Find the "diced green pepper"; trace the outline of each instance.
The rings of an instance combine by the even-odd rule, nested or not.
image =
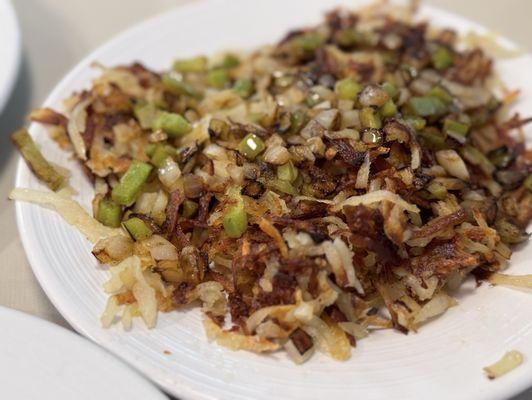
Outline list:
[[[336,33],[334,38],[337,44],[342,47],[351,47],[356,45],[363,46],[373,46],[377,44],[379,39],[375,33],[371,31],[357,31],[351,28],[347,28],[341,30]]]
[[[443,46],[439,46],[436,50],[432,55],[432,62],[435,68],[439,70],[443,70],[448,68],[452,65],[453,61],[452,56],[449,50]]]
[[[251,80],[247,79],[239,79],[241,80],[237,80],[233,86],[233,91],[238,95],[243,98],[247,98],[248,97],[252,94],[254,89],[253,87],[253,83]]]
[[[428,96],[437,98],[447,105],[451,104],[453,102],[453,98],[452,96],[446,89],[439,85],[435,85],[427,94]]]
[[[372,107],[364,107],[360,112],[360,120],[362,127],[367,128],[379,129],[383,126],[380,118]]]
[[[466,124],[447,118],[444,120],[443,127],[443,131],[447,134],[454,137],[456,135],[458,135],[465,138],[466,137],[468,133],[470,128],[469,124]]]
[[[426,120],[422,118],[410,116],[411,117],[406,117],[405,120],[414,130],[419,131],[425,128],[426,124]]]
[[[189,59],[177,60],[173,63],[173,68],[175,71],[187,73],[188,72],[202,72],[206,70],[207,64],[207,60],[204,56],[194,57]]]
[[[301,51],[305,53],[312,53],[318,49],[324,42],[324,38],[316,32],[312,32],[310,33],[302,34],[292,39],[290,43],[293,48],[297,51]]]
[[[297,110],[291,114],[291,123],[290,132],[293,134],[297,134],[302,128],[306,120],[306,116],[304,112],[300,110]]]
[[[183,210],[182,214],[184,218],[192,218],[195,214],[197,211],[199,207],[197,203],[188,199],[184,201],[183,206]]]
[[[153,234],[152,230],[148,226],[143,220],[137,217],[133,217],[122,223],[124,227],[135,241],[140,241],[149,238]]]
[[[174,148],[170,146],[160,144],[156,146],[155,150],[152,155],[150,160],[153,165],[158,168],[162,167],[165,161],[168,157],[171,157],[176,153]]]
[[[430,127],[426,129],[419,132],[418,131],[418,135],[422,138],[424,144],[430,149],[434,151],[440,150],[444,149],[448,147],[446,143],[446,138],[445,134],[441,132],[436,128]]]
[[[399,91],[396,87],[396,86],[389,82],[384,82],[382,85],[382,87],[388,94],[391,98],[395,100],[397,97],[399,93]]]
[[[340,99],[347,100],[356,100],[358,95],[362,89],[361,85],[353,78],[346,78],[337,82],[335,86],[335,91]]]
[[[202,95],[196,88],[180,79],[169,74],[163,74],[161,80],[164,89],[171,93],[175,95],[189,96],[197,99],[201,99]]]
[[[248,219],[244,203],[239,190],[235,189],[229,191],[229,197],[237,203],[229,206],[226,210],[223,221],[224,230],[227,235],[232,238],[239,238],[247,229],[248,223]]]
[[[282,165],[277,168],[277,177],[281,180],[290,182],[294,182],[298,175],[298,171],[296,167],[293,165],[291,161],[287,163]]]
[[[530,176],[529,174],[525,180],[524,179],[523,185],[527,190],[532,191],[532,173]]]
[[[409,109],[414,115],[424,117],[437,116],[442,114],[446,112],[446,107],[444,103],[439,99],[435,97],[428,97],[414,97],[410,98],[407,104]]]
[[[113,200],[120,205],[129,206],[133,204],[140,193],[152,170],[152,166],[146,163],[134,159],[129,168],[121,178],[118,184],[113,188],[112,195]]]
[[[225,138],[229,135],[231,128],[228,123],[220,119],[212,118],[209,124],[209,126],[208,130],[209,134],[215,137]]]
[[[266,181],[266,186],[271,189],[277,192],[279,192],[291,195],[296,195],[298,194],[296,190],[293,186],[288,180],[275,179],[271,179]]]
[[[380,113],[382,117],[386,118],[390,118],[396,115],[398,111],[396,106],[393,100],[389,99],[380,109]]]
[[[122,207],[110,199],[104,198],[99,202],[98,206],[98,210],[97,214],[96,219],[104,225],[115,228],[120,226],[121,221],[122,217]]]
[[[178,137],[183,136],[190,132],[192,128],[189,122],[185,118],[178,114],[160,111],[157,115],[153,123],[153,128],[162,130],[172,137]]]
[[[156,119],[159,111],[155,105],[150,103],[140,104],[135,105],[134,110],[134,114],[140,125],[144,129],[149,129],[153,128],[154,122]]]
[[[210,71],[207,75],[207,84],[211,87],[218,89],[224,89],[229,81],[229,77],[226,69],[218,68],[219,69],[214,69]]]
[[[239,153],[250,159],[254,159],[258,155],[265,149],[265,145],[261,138],[254,134],[250,133],[251,134],[246,135],[239,145],[238,148]]]
[[[490,152],[488,156],[489,160],[498,168],[506,168],[512,162],[514,157],[511,151],[505,146],[496,149]]]
[[[145,153],[146,155],[151,158],[155,152],[157,145],[154,143],[150,143],[146,145]]]
[[[220,66],[222,68],[229,69],[234,68],[240,65],[240,60],[236,55],[232,54],[228,53],[230,54],[226,54]]]
[[[29,167],[33,171],[35,175],[54,191],[58,190],[63,184],[65,179],[44,157],[32,138],[26,130],[22,129],[12,134],[11,139],[15,146],[16,146]]]
[[[433,181],[427,186],[427,191],[431,194],[434,199],[443,200],[447,195],[447,189],[440,183]]]
[[[481,151],[474,147],[469,145],[461,148],[460,153],[465,160],[469,162],[469,163],[478,167],[488,176],[491,176],[495,169],[493,165],[489,160]]]
[[[335,33],[335,40],[338,45],[344,47],[350,47],[355,45],[360,42],[360,36],[358,32],[353,29],[343,29]]]

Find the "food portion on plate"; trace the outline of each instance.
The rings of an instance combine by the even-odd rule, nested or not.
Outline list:
[[[318,26],[290,31],[280,42],[245,54],[227,53],[210,58],[201,56],[177,60],[169,71],[155,72],[138,63],[111,68],[99,66],[101,74],[89,87],[66,100],[64,110],[39,109],[31,113],[30,120],[47,125],[53,139],[66,151],[72,151],[95,188],[91,219],[70,196],[62,169],[46,161],[25,130],[12,136],[31,169],[56,193],[15,189],[11,198],[49,205],[96,243],[92,254],[103,264],[109,265],[110,279],[103,287],[110,298],[101,320],[105,328],[120,320],[125,329],[131,329],[133,317],[141,317],[149,328],[155,327],[158,312],[176,312],[193,304],[202,307],[208,337],[229,348],[265,352],[284,349],[296,363],[304,363],[317,349],[340,361],[348,359],[356,342],[378,328],[410,333],[456,304],[451,294],[469,274],[499,284],[531,286],[531,277],[509,277],[503,274],[511,255],[510,247],[527,239],[526,229],[532,217],[531,152],[525,148],[522,127],[529,121],[506,111],[516,95],[495,84],[492,59],[479,48],[465,48],[455,32],[416,21],[408,12],[393,12],[374,6],[358,11],[332,10]]]

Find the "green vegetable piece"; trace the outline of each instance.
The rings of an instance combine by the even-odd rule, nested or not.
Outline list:
[[[296,37],[291,41],[291,46],[296,50],[301,51],[305,53],[311,53],[315,52],[318,48],[322,46],[324,42],[324,38],[319,34],[314,32],[303,34]]]
[[[447,105],[451,104],[453,102],[453,98],[452,96],[446,89],[439,85],[435,85],[427,94],[428,96],[437,98]]]
[[[137,104],[134,108],[134,114],[140,125],[144,129],[151,129],[157,116],[159,111],[155,105],[150,103],[144,104]]]
[[[287,180],[276,179],[273,179],[266,181],[266,186],[271,189],[277,192],[288,194],[293,196],[298,194],[296,190],[291,183]]]
[[[343,29],[339,31],[335,34],[335,40],[338,45],[342,47],[350,47],[355,45],[359,43],[361,38],[360,39],[360,34],[356,31],[352,29]]]
[[[295,134],[299,133],[305,123],[306,119],[306,117],[305,113],[301,110],[297,110],[291,114],[290,121],[291,119],[290,133]]]
[[[425,128],[426,124],[426,120],[422,118],[418,117],[406,117],[405,120],[411,127],[417,131],[419,131]]]
[[[254,89],[253,87],[253,83],[251,80],[247,79],[239,79],[241,80],[237,80],[233,86],[233,91],[238,95],[243,98],[246,98],[252,95]]]
[[[148,226],[143,220],[137,217],[133,217],[122,223],[124,227],[135,241],[140,241],[149,238],[153,234],[152,230]]]
[[[151,158],[155,152],[157,145],[154,143],[150,143],[146,146],[145,153],[146,155]]]
[[[504,168],[508,167],[513,160],[514,157],[511,151],[505,145],[494,150],[489,153],[488,157],[492,164],[499,168]]]
[[[187,96],[198,99],[202,99],[202,93],[195,88],[191,85],[185,82],[181,79],[170,74],[163,74],[161,80],[163,88],[172,94],[179,96]]]
[[[26,130],[22,129],[12,134],[11,139],[14,144],[18,149],[28,166],[38,178],[42,181],[51,189],[55,191],[59,189],[63,184],[65,179],[44,157],[32,138]]]
[[[418,69],[415,67],[411,65],[407,64],[402,64],[401,67],[409,76],[412,79],[416,78],[419,74]]]
[[[248,219],[243,200],[239,189],[234,188],[229,191],[228,196],[234,200],[235,204],[229,206],[226,210],[223,221],[224,230],[227,235],[232,238],[239,238],[247,229],[248,223]]]
[[[346,78],[337,82],[335,86],[335,91],[340,99],[347,100],[356,100],[358,95],[362,89],[361,85],[353,78]]]
[[[407,104],[409,109],[417,116],[424,117],[437,116],[445,113],[446,109],[446,105],[439,99],[435,97],[414,97],[410,98]]]
[[[133,204],[140,193],[152,170],[152,166],[146,163],[134,159],[129,168],[121,178],[118,184],[112,189],[112,199],[120,205],[129,206]]]
[[[219,119],[214,118],[210,121],[208,130],[210,135],[216,137],[225,138],[229,135],[231,128],[228,123],[220,119]]]
[[[287,181],[291,183],[295,181],[298,175],[298,171],[296,167],[293,165],[291,161],[287,163],[282,165],[277,168],[277,175],[278,179],[285,181]]]
[[[439,70],[444,70],[448,68],[452,65],[453,61],[452,56],[450,52],[447,48],[443,46],[439,46],[436,50],[432,55],[432,62],[435,68]]]
[[[430,149],[434,151],[446,149],[448,147],[446,143],[446,136],[436,128],[430,127],[426,129],[419,132],[418,131],[418,135],[422,138],[424,144]]]
[[[163,166],[165,161],[168,157],[172,157],[173,154],[175,154],[175,150],[173,147],[160,144],[158,145],[157,145],[150,160],[153,165],[158,168],[159,168]]]
[[[385,118],[390,118],[396,115],[398,111],[396,106],[393,100],[389,99],[380,109],[380,115]]]
[[[524,179],[523,185],[527,190],[532,191],[532,173],[530,176],[529,174],[525,180]]]
[[[399,93],[399,91],[396,87],[396,86],[389,82],[384,82],[382,85],[382,87],[388,94],[391,98],[395,100],[397,97]]]
[[[433,181],[427,186],[427,191],[431,194],[434,199],[443,200],[447,195],[447,189],[440,183]]]
[[[443,127],[443,131],[447,134],[451,136],[459,135],[460,136],[465,138],[469,132],[470,126],[469,124],[466,124],[447,118],[444,120]]]
[[[214,69],[210,71],[207,75],[207,84],[211,87],[218,89],[224,89],[229,81],[229,77],[226,69],[218,68],[220,69]]]
[[[380,129],[382,125],[381,119],[380,118],[372,107],[364,107],[360,112],[360,121],[363,127],[366,128]]]
[[[197,203],[193,201],[189,200],[185,200],[183,204],[183,209],[182,214],[184,218],[192,218],[196,213],[199,207]]]
[[[309,107],[313,107],[323,102],[323,99],[318,93],[314,92],[311,91],[307,97],[306,99],[306,103]]]
[[[483,153],[475,147],[469,145],[461,148],[460,153],[465,160],[469,162],[469,163],[478,167],[483,171],[485,175],[490,176],[495,171],[495,167]]]
[[[254,159],[258,155],[265,149],[265,145],[263,141],[259,137],[254,134],[250,133],[250,134],[246,135],[239,145],[238,148],[239,153],[250,159]]]
[[[190,132],[192,128],[189,122],[185,118],[178,114],[160,111],[157,115],[154,121],[153,126],[154,129],[160,129],[167,133],[171,137],[178,137],[183,136]]]
[[[98,206],[98,210],[97,214],[96,219],[104,225],[115,228],[119,227],[121,222],[122,216],[122,207],[110,199],[104,198],[99,202]]]
[[[173,65],[173,69],[176,71],[185,73],[190,72],[202,72],[206,70],[207,64],[207,60],[204,56],[199,56],[193,58],[180,60],[176,60]]]
[[[232,54],[228,53],[230,54],[226,54],[220,66],[222,68],[229,69],[234,68],[240,65],[240,60],[236,55]]]

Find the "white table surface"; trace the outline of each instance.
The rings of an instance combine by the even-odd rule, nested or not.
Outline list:
[[[63,319],[46,297],[33,275],[24,253],[15,223],[14,207],[6,198],[13,185],[17,157],[9,141],[8,134],[24,124],[25,117],[32,108],[39,106],[63,75],[88,53],[119,32],[140,21],[169,9],[194,0],[12,0],[19,18],[23,39],[23,59],[15,89],[5,110],[0,116],[0,305],[20,310],[68,327],[68,323]],[[525,49],[532,52],[532,27],[530,20],[532,13],[532,0],[426,0],[426,2],[460,14],[487,26],[494,31],[512,39]],[[532,399],[531,389],[514,400]],[[300,1],[304,7],[304,0],[286,0]]]

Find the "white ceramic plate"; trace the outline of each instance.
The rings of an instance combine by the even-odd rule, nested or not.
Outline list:
[[[0,0],[0,91],[0,112],[2,111],[10,95],[15,83],[20,62],[21,46],[20,33],[18,24],[15,13],[10,0]]]
[[[51,323],[17,311],[0,307],[0,359],[1,393],[3,399],[24,399],[87,400],[96,399],[101,400],[134,399],[167,400],[165,396],[143,377],[126,364],[88,340],[70,331]]]
[[[242,352],[233,352],[206,342],[198,310],[161,315],[156,329],[149,331],[139,322],[131,333],[124,333],[119,326],[109,330],[101,330],[98,318],[107,299],[100,288],[107,276],[90,253],[91,247],[76,230],[68,226],[55,213],[20,202],[17,206],[18,225],[29,260],[40,283],[59,311],[77,330],[131,363],[169,392],[183,399],[284,399],[363,398],[367,400],[388,398],[477,399],[502,399],[517,393],[532,385],[532,296],[500,287],[492,288],[484,285],[477,290],[465,286],[459,295],[460,305],[421,329],[420,333],[406,336],[393,331],[379,332],[360,342],[350,361],[341,364],[319,355],[303,366],[296,367],[282,354],[263,356]],[[86,86],[95,74],[88,66],[93,60],[112,65],[140,60],[152,68],[167,68],[174,58],[235,48],[244,49],[279,39],[288,29],[319,21],[322,12],[344,2],[337,0],[288,1],[284,0],[204,0],[175,10],[139,25],[116,38],[83,60],[55,89],[45,104],[54,107],[74,90]],[[532,108],[532,57],[527,55],[498,65],[504,76],[524,91],[519,106],[529,116]],[[41,127],[33,125],[30,131],[42,145],[45,153],[54,161],[70,167],[80,200],[89,210],[92,189],[77,166],[49,140]],[[507,351],[514,348],[524,352],[525,364],[500,380],[488,381],[483,374],[482,368],[498,359]],[[453,27],[462,32],[473,30],[485,32],[484,28],[457,16],[428,7],[421,11],[436,23]],[[532,245],[514,254],[510,272],[531,272],[526,263],[532,256]],[[22,161],[19,166],[16,183],[18,187],[41,187]],[[361,4],[349,0],[348,5]]]

